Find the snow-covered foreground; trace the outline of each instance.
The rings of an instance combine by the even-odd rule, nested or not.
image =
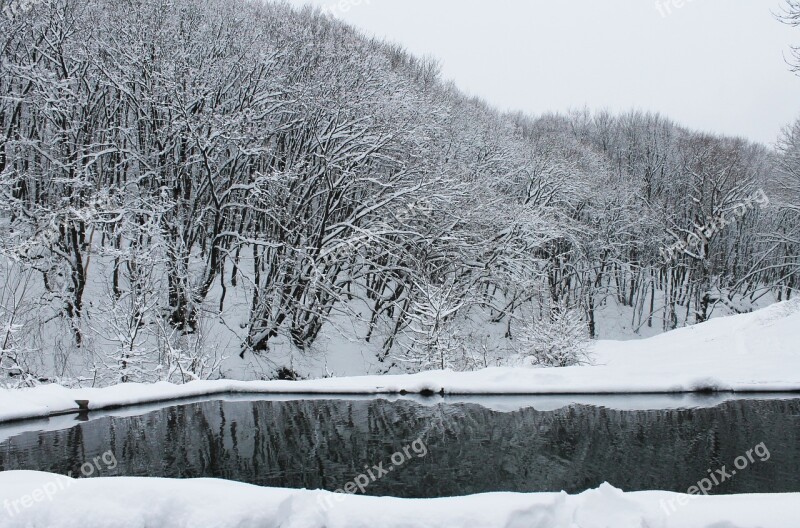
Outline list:
[[[410,528],[414,527],[505,528],[796,528],[800,515],[800,494],[750,495],[696,497],[663,492],[624,493],[608,485],[573,496],[562,493],[520,494],[498,493],[448,499],[416,500],[339,495],[326,492],[262,488],[238,483],[214,480],[175,480],[128,478],[101,478],[77,480],[37,472],[8,472],[0,474],[0,498],[3,502],[0,520],[1,528],[140,528],[144,527],[263,528]]]
[[[598,341],[595,348],[595,365],[551,369],[495,368],[474,372],[433,371],[412,375],[370,376],[299,381],[240,382],[227,380],[194,382],[179,386],[164,383],[151,385],[129,384],[100,389],[69,389],[53,385],[14,391],[0,391],[0,421],[50,416],[79,409],[76,400],[88,400],[88,409],[101,409],[129,405],[218,394],[357,394],[436,393],[460,395],[489,394],[563,394],[670,393],[710,391],[757,392],[781,392],[800,391],[800,301],[791,301],[773,305],[757,312],[716,319],[641,341]]]

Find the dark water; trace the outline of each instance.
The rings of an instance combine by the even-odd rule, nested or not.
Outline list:
[[[708,469],[733,468],[735,459],[763,442],[770,459],[762,462],[756,453],[747,467],[711,491],[718,494],[757,492],[800,492],[800,399],[731,401],[715,408],[647,411],[620,411],[601,407],[576,405],[553,411],[539,411],[529,407],[513,412],[497,412],[475,404],[421,404],[406,400],[310,401],[205,402],[166,408],[139,416],[95,419],[58,431],[22,433],[0,443],[0,470],[26,469],[78,475],[82,464],[111,450],[119,463],[115,469],[102,468],[101,476],[145,476],[179,478],[214,477],[268,486],[336,490],[373,465],[391,466],[391,455],[421,438],[427,452],[408,450],[408,459],[368,487],[366,494],[405,497],[438,497],[497,491],[537,492],[566,490],[571,493],[593,488],[606,481],[625,491],[659,489],[683,492],[708,474]]]

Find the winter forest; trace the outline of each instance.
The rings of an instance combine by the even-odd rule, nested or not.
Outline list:
[[[772,145],[692,131],[658,113],[589,111],[541,115],[500,112],[482,100],[466,96],[442,77],[438,63],[363,34],[318,10],[242,0],[60,0],[33,5],[34,16],[0,17],[0,386],[25,387],[51,382],[68,386],[99,387],[124,382],[185,381],[216,378],[287,379],[343,373],[327,361],[330,350],[344,346],[369,359],[371,373],[407,373],[434,369],[468,371],[493,366],[565,366],[591,363],[590,344],[595,339],[648,336],[793,298],[800,287],[800,121],[790,123]]]

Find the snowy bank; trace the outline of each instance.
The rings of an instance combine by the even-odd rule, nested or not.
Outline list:
[[[262,488],[233,482],[213,480],[178,480],[127,478],[99,478],[75,480],[60,476],[33,472],[8,472],[0,474],[0,528],[138,528],[142,527],[267,528],[410,528],[414,527],[505,528],[635,528],[645,526],[656,528],[795,528],[800,515],[800,494],[747,495],[696,497],[664,492],[625,493],[608,485],[573,496],[562,493],[519,494],[497,493],[467,497],[423,500],[337,495],[329,492]]]
[[[68,389],[53,384],[29,389],[0,391],[0,421],[51,416],[80,410],[77,400],[86,400],[90,410],[222,394],[326,394],[335,395],[416,393],[423,394],[475,395],[652,394],[699,392],[800,392],[800,302],[793,301],[773,305],[757,312],[716,319],[641,341],[598,341],[595,346],[595,365],[547,369],[511,368],[494,368],[473,372],[434,371],[411,375],[370,376],[299,381],[276,381],[244,382],[227,380],[194,382],[179,386],[163,383],[149,385],[127,384],[101,389]]]

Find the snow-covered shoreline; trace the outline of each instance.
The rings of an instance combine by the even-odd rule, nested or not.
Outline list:
[[[800,494],[777,494],[694,497],[673,493],[656,491],[625,493],[607,484],[577,495],[562,493],[538,493],[530,494],[496,493],[463,497],[423,500],[336,495],[329,492],[264,488],[233,482],[208,479],[180,480],[138,478],[97,478],[74,480],[45,473],[29,472],[0,472],[0,495],[5,501],[0,507],[1,528],[43,527],[122,528],[147,526],[235,528],[323,528],[425,528],[429,527],[494,528],[606,527],[701,528],[720,526],[743,528],[794,528],[800,516]]]
[[[47,473],[12,471],[0,473],[0,528],[73,527],[124,528],[146,526],[237,528],[279,526],[283,528],[420,528],[448,526],[468,528],[622,527],[687,528],[793,528],[800,517],[800,493],[693,497],[664,491],[623,492],[607,484],[574,496],[563,493],[497,493],[427,500],[338,495],[322,491],[275,489],[212,479],[182,480],[118,477],[73,480]],[[474,372],[431,372],[402,376],[371,376],[300,381],[200,381],[178,386],[164,383],[151,385],[129,384],[97,389],[42,386],[31,389],[0,391],[0,421],[45,417],[80,411],[77,400],[86,400],[97,417],[114,408],[186,399],[227,398],[359,398],[406,393],[420,402],[440,402],[441,398],[420,398],[412,394],[446,394],[446,401],[485,401],[504,410],[523,404],[556,406],[573,401],[614,400],[614,394],[643,394],[637,398],[617,397],[621,404],[636,407],[711,404],[740,396],[733,394],[698,395],[694,392],[758,393],[800,391],[800,302],[777,304],[758,312],[719,319],[638,342],[597,342],[596,365],[555,369],[497,368]],[[117,412],[142,413],[142,407]]]
[[[87,400],[89,411],[206,396],[235,394],[334,395],[440,394],[453,395],[539,395],[668,394],[703,392],[755,393],[800,391],[800,303],[793,301],[774,305],[757,312],[712,320],[697,326],[684,328],[645,340],[624,342],[600,341],[595,346],[595,365],[548,369],[510,368],[492,368],[474,372],[431,371],[412,375],[369,376],[298,381],[197,381],[182,385],[160,383],[151,385],[127,384],[104,388],[66,388],[55,385],[46,385],[30,389],[0,390],[0,422],[46,417],[80,411],[77,400]]]

